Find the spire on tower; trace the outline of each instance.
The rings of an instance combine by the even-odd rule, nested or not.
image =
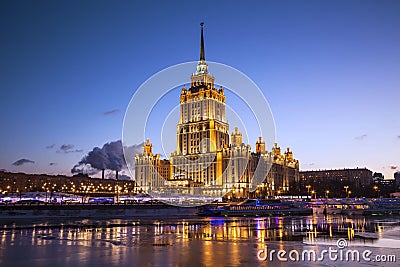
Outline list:
[[[200,61],[205,61],[205,58],[204,43],[203,30],[204,22],[202,22],[200,23],[201,29],[201,37],[200,52]]]
[[[203,29],[204,25],[204,21],[200,23],[201,28],[200,49],[200,58],[197,64],[196,71],[191,77],[191,86],[196,86],[194,85],[202,84],[208,86],[209,88],[213,88],[214,86],[214,77],[208,73],[208,66],[205,59],[204,38]]]

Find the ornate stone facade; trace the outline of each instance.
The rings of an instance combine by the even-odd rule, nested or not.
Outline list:
[[[299,162],[293,158],[293,154],[289,149],[282,155],[279,147],[276,143],[269,153],[261,137],[256,141],[254,154],[251,150],[251,146],[242,142],[242,135],[236,127],[230,136],[225,106],[226,98],[223,87],[215,88],[214,83],[215,78],[208,72],[208,66],[205,59],[203,31],[203,25],[201,31],[201,38],[200,59],[195,73],[190,77],[191,81],[190,88],[183,87],[180,96],[180,117],[177,126],[177,148],[171,155],[170,160],[161,160],[159,154],[153,155],[151,143],[147,140],[144,146],[142,155],[135,155],[135,178],[139,186],[146,191],[150,190],[155,187],[165,186],[200,187],[210,188],[210,194],[225,195],[233,198],[249,196],[252,178],[259,161],[263,160],[271,170],[262,183],[257,188],[253,194],[258,194],[266,196],[288,192],[291,187],[299,178]],[[192,192],[188,188],[187,192]]]

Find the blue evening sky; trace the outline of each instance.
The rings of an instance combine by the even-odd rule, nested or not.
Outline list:
[[[1,116],[0,169],[35,173],[70,174],[70,169],[95,146],[102,147],[104,143],[121,139],[122,126],[125,109],[136,89],[153,74],[169,66],[199,59],[199,22],[205,21],[206,59],[235,67],[250,77],[263,91],[274,115],[276,127],[276,138],[282,148],[291,147],[303,170],[354,167],[366,167],[390,177],[400,164],[400,18],[400,1],[200,1],[0,1],[0,112]],[[36,162],[15,166],[11,164],[21,158]],[[253,148],[255,140],[249,140]]]

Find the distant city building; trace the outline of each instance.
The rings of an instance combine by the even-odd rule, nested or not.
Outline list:
[[[395,179],[385,179],[384,175],[381,173],[374,173],[373,176],[373,181],[375,185],[381,186],[390,187],[395,185]]]
[[[300,171],[300,186],[303,191],[307,190],[311,195],[311,191],[315,191],[315,194],[319,196],[325,196],[326,194],[329,196],[345,196],[350,195],[357,196],[361,196],[372,190],[373,178],[372,171],[365,168],[358,168],[354,169],[338,169],[326,170],[304,171]],[[348,194],[350,190],[351,194]]]
[[[384,175],[381,173],[374,173],[373,176],[374,189],[377,193],[377,195],[381,196],[385,196],[387,197],[392,193],[396,191],[396,186],[395,179],[393,178],[385,179]]]
[[[76,175],[72,176],[39,174],[30,174],[18,173],[0,172],[0,193],[6,194],[30,192],[60,192],[84,195],[103,196],[113,196],[117,194],[131,194],[135,193],[137,188],[134,181],[130,180],[120,180],[91,178],[86,175]]]
[[[400,186],[400,171],[398,171],[394,173],[394,177],[396,185],[396,186]]]
[[[170,160],[161,160],[159,154],[153,154],[151,142],[147,139],[143,149],[143,153],[135,155],[135,179],[138,185],[146,192],[156,187],[164,186],[169,187],[174,186],[188,188],[186,192],[194,192],[189,188],[204,187],[210,188],[210,195],[228,195],[232,198],[249,196],[251,180],[260,160],[270,163],[271,170],[254,194],[265,195],[283,194],[289,192],[299,182],[299,161],[293,158],[293,153],[289,148],[282,154],[279,146],[275,144],[271,152],[267,152],[265,144],[261,137],[257,140],[255,153],[251,151],[251,146],[243,143],[242,136],[237,126],[230,135],[225,109],[226,105],[226,98],[223,87],[215,88],[214,82],[215,78],[208,72],[208,66],[205,59],[203,31],[203,26],[201,32],[200,60],[198,62],[196,71],[190,78],[191,82],[189,88],[183,87],[180,96],[180,117],[177,126],[177,148],[171,155]]]
[[[380,173],[377,172],[373,173],[373,182],[376,184],[378,184],[384,181],[385,178],[384,177],[383,173]]]

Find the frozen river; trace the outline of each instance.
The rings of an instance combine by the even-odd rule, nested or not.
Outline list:
[[[173,219],[107,220],[35,221],[1,222],[0,239],[0,266],[23,267],[106,266],[220,266],[400,266],[400,217],[378,217],[374,218],[335,216],[320,217],[314,216],[298,217],[236,218],[213,218]],[[352,258],[355,249],[361,259]],[[372,252],[365,258],[363,253],[367,250]],[[339,248],[338,240],[346,245]],[[329,249],[338,251],[329,255]],[[310,251],[315,251],[315,260],[313,255]],[[283,251],[278,258],[279,250]]]

